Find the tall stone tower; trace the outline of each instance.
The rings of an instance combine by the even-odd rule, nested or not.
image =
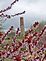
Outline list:
[[[20,17],[20,26],[21,32],[24,32],[24,21],[23,17]]]
[[[0,17],[0,38],[1,38],[4,32],[3,31],[3,22],[4,22],[3,18]]]

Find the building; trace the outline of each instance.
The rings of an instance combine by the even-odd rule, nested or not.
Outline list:
[[[24,32],[24,21],[23,17],[20,17],[20,26],[21,32]]]
[[[4,22],[3,18],[0,17],[0,40],[4,33],[3,30],[3,22]]]

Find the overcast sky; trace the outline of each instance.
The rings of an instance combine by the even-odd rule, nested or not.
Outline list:
[[[32,26],[31,25],[32,23],[36,21],[46,20],[46,0],[19,0],[19,2],[18,2],[11,7],[13,8],[8,11],[4,13],[7,14],[13,14],[19,12],[21,12],[25,10],[27,12],[23,15],[20,15],[24,17],[25,28],[26,27]],[[12,25],[16,28],[17,27],[19,27],[18,23],[19,25],[20,16],[16,16],[16,17],[9,19],[6,21],[5,20],[4,26],[8,28],[8,27]],[[14,0],[0,0],[0,10],[5,8],[11,4]],[[7,27],[6,25],[7,23]],[[11,23],[11,24],[10,25],[10,23]]]

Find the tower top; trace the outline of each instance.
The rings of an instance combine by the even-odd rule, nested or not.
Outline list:
[[[20,19],[23,19],[23,17],[20,17]]]

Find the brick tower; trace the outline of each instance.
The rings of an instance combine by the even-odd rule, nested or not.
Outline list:
[[[23,17],[20,17],[20,26],[21,32],[24,32],[24,21]]]

